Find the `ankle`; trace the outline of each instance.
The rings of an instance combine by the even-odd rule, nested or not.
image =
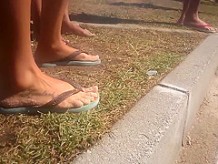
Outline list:
[[[45,51],[47,52],[49,50],[53,50],[57,49],[61,46],[62,42],[62,36],[57,37],[59,38],[55,38],[51,40],[47,40],[43,39],[45,40],[40,39],[40,40],[37,47],[36,52],[40,51],[39,52],[43,51],[41,52]]]
[[[35,85],[33,84],[37,82],[37,78],[41,73],[41,72],[38,68],[38,70],[35,68],[31,68],[18,72],[20,71],[13,71],[13,74],[11,74],[11,72],[9,77],[8,74],[0,75],[1,79],[2,79],[0,83],[0,91],[2,91],[7,95],[13,93],[19,92],[23,90],[29,89]]]
[[[61,33],[69,32],[71,28],[72,24],[71,26],[71,22],[66,22],[68,21],[64,22],[63,21],[61,29]]]
[[[185,21],[195,22],[199,20],[198,14],[192,13],[187,13],[184,19],[185,19]]]

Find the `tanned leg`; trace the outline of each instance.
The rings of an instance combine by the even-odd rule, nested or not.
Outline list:
[[[185,14],[185,17],[183,19],[183,25],[187,26],[192,27],[200,31],[209,32],[216,32],[216,29],[209,25],[205,22],[200,19],[198,14],[199,12],[198,13],[200,2],[200,0],[189,0],[189,4]]]
[[[81,28],[79,24],[75,22],[70,20],[69,15],[68,9],[69,7],[69,0],[66,8],[65,11],[65,13],[63,18],[62,27],[62,33],[66,33],[69,34],[73,33],[73,34],[86,37],[89,37],[96,36],[88,30],[86,29]]]
[[[188,9],[185,16],[184,23],[185,25],[198,26],[206,26],[204,27],[212,30],[214,30],[216,29],[212,27],[205,22],[200,19],[198,13],[199,6],[200,4],[200,0],[190,0]]]
[[[42,4],[42,0],[32,0],[31,5],[31,14],[32,14],[31,16],[33,21],[33,25],[34,35],[35,39],[38,40],[40,33],[40,24],[41,12]]]
[[[44,0],[43,3],[42,8],[41,21],[40,34],[38,46],[36,51],[36,55],[35,57],[36,61],[40,64],[46,62],[51,62],[60,60],[65,58],[71,55],[74,51],[79,51],[74,48],[70,47],[62,42],[61,31],[61,27],[64,14],[66,8],[68,4],[68,0],[58,0],[58,1],[54,3],[54,0]],[[74,60],[83,60],[94,61],[99,60],[99,56],[95,55],[89,55],[84,53],[80,53],[82,54],[75,56]]]
[[[203,23],[205,22],[201,21],[198,15],[198,11],[200,2],[200,0],[190,0],[188,10],[187,8],[186,15],[184,21],[187,22],[194,22]]]
[[[40,24],[41,16],[42,4],[42,0],[30,0],[32,1],[31,4],[31,17],[33,21],[33,35],[32,35],[35,40],[37,41],[39,40],[40,32]],[[65,43],[63,44],[68,44],[69,42],[69,41],[64,39],[63,37],[62,40]]]
[[[7,0],[3,1],[0,1],[0,31],[1,29],[0,38],[0,107],[14,107],[23,106],[42,105],[50,101],[53,97],[57,96],[66,91],[74,89],[71,85],[67,83],[50,77],[41,72],[35,63],[31,50],[30,33],[30,0]],[[80,107],[81,106],[95,100],[97,97],[97,87],[92,87],[90,88],[85,88],[80,92],[68,98],[59,105],[60,108]],[[49,4],[56,6],[63,0],[56,0]]]
[[[62,27],[62,33],[67,34],[73,34],[86,37],[89,37],[96,36],[88,30],[86,29],[81,28],[79,24],[75,22],[70,20],[68,10],[68,4],[67,4],[63,18]],[[37,41],[39,36],[40,30],[40,20],[41,16],[42,0],[32,0],[32,7],[31,9],[32,17],[34,24],[33,28],[34,30],[34,35]]]
[[[189,4],[190,0],[183,0],[183,7],[181,15],[178,21],[177,20],[177,24],[182,25],[183,25],[184,20],[188,9],[189,8]]]

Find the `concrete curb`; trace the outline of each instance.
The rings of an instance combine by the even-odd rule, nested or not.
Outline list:
[[[182,144],[183,139],[189,128],[196,113],[202,102],[210,81],[215,74],[218,63],[218,35],[211,35],[187,57],[185,61],[176,68],[144,97],[139,101],[131,111],[124,116],[124,118],[114,125],[110,134],[108,134],[95,146],[75,159],[72,163],[79,164],[143,164],[165,164],[174,163]]]

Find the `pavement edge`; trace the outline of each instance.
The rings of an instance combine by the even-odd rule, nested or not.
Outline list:
[[[214,34],[207,37],[183,62],[170,73],[156,86],[134,106],[132,110],[124,116],[124,118],[115,124],[110,133],[105,135],[101,141],[87,151],[77,157],[72,163],[77,164],[133,164],[137,163],[144,164],[167,164],[174,163],[177,157],[183,141],[203,100],[211,80],[215,74],[218,63],[218,34]]]

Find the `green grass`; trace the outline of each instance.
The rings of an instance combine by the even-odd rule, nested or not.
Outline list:
[[[60,78],[65,77],[70,80],[75,79],[87,86],[98,82],[100,89],[100,93],[101,99],[98,108],[87,113],[73,114],[50,114],[38,116],[27,116],[23,115],[15,116],[6,116],[0,115],[0,135],[2,139],[0,142],[1,163],[63,163],[72,160],[77,155],[98,141],[104,133],[108,132],[113,124],[129,111],[133,105],[170,71],[185,58],[188,53],[194,48],[205,35],[199,34],[191,34],[167,33],[142,30],[124,30],[101,28],[90,29],[98,35],[94,38],[87,39],[83,38],[75,38],[72,36],[68,36],[72,43],[81,45],[86,50],[90,49],[92,53],[100,53],[103,63],[101,66],[84,68],[78,67],[60,67],[52,69],[44,69],[49,74]],[[153,69],[158,71],[158,76],[150,77],[146,74],[149,69]],[[173,42],[176,38],[177,42]]]
[[[42,70],[48,74],[61,79],[73,80],[85,86],[89,86],[98,83],[100,91],[100,103],[97,109],[85,113],[75,114],[51,114],[36,116],[28,116],[24,115],[12,116],[6,116],[0,115],[0,154],[0,163],[68,163],[76,156],[97,142],[105,133],[109,132],[112,125],[127,113],[133,105],[174,68],[195,48],[206,35],[201,33],[180,33],[151,31],[135,29],[128,30],[104,28],[88,28],[98,36],[91,38],[83,38],[72,36],[66,36],[71,42],[72,46],[80,47],[85,50],[94,54],[99,54],[102,60],[102,65],[93,67],[61,67],[46,69]],[[149,69],[156,70],[158,73],[155,77],[150,77],[146,74]],[[94,3],[99,3],[99,0]]]

